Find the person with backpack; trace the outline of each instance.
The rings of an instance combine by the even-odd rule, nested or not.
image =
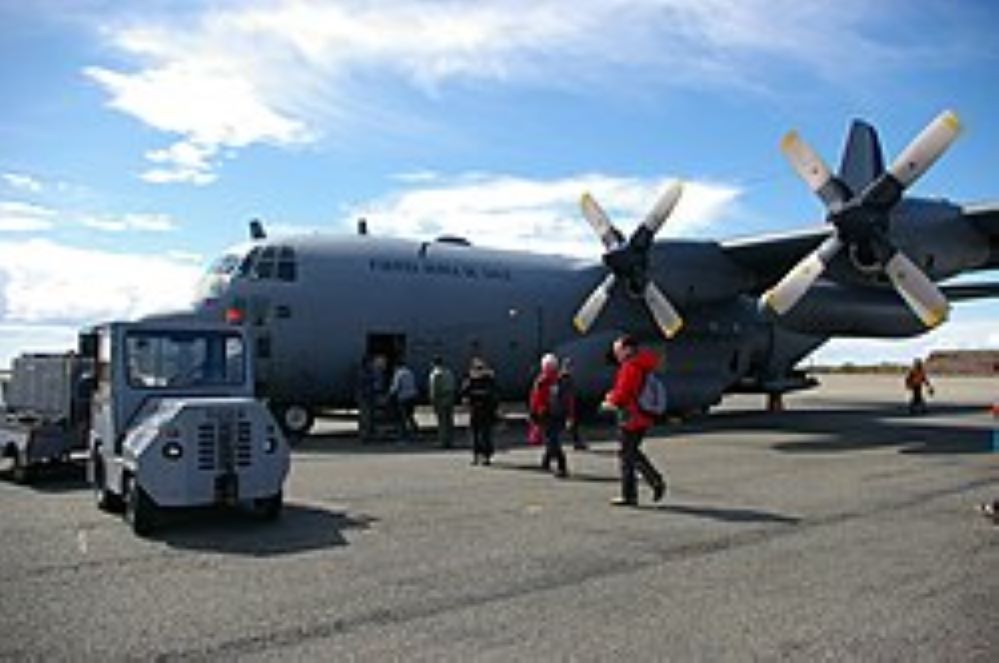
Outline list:
[[[568,471],[566,457],[562,447],[560,436],[569,415],[568,399],[570,395],[560,387],[558,358],[554,354],[548,353],[542,357],[540,371],[533,384],[529,399],[529,408],[532,422],[539,426],[543,432],[545,448],[540,467],[550,472],[552,461],[556,463],[555,477],[568,478]]]
[[[660,362],[660,357],[650,350],[640,349],[634,337],[626,335],[615,340],[612,350],[618,367],[613,387],[604,398],[604,407],[613,410],[617,414],[620,447],[621,495],[613,499],[611,503],[618,506],[636,506],[638,502],[636,470],[641,473],[652,489],[652,501],[660,501],[666,493],[666,482],[663,476],[642,451],[641,445],[645,435],[654,422],[656,414],[661,414],[665,407],[663,386],[654,373]]]

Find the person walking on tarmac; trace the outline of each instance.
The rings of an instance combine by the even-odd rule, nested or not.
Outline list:
[[[550,471],[553,460],[557,467],[555,475],[560,478],[566,478],[568,474],[567,462],[561,443],[560,434],[566,424],[568,413],[568,394],[560,387],[558,358],[549,352],[542,357],[540,371],[533,384],[529,399],[529,408],[532,419],[542,430],[545,444],[545,449],[540,466],[546,471]]]
[[[403,360],[400,360],[393,374],[389,394],[391,400],[394,405],[399,429],[400,441],[408,444],[413,441],[418,432],[415,416],[415,408],[418,395],[415,379],[412,371]]]
[[[639,399],[647,376],[657,368],[660,358],[651,350],[639,348],[633,337],[626,335],[617,339],[613,345],[613,354],[619,366],[613,387],[604,398],[604,407],[617,413],[620,447],[621,495],[613,499],[611,503],[620,506],[636,506],[638,502],[636,470],[641,473],[651,487],[654,502],[661,500],[667,490],[664,477],[641,450],[641,444],[647,431],[654,422],[654,417],[642,410],[639,405]]]
[[[578,419],[579,414],[575,383],[573,376],[573,367],[571,358],[564,358],[561,362],[559,372],[559,387],[564,396],[567,409],[567,415],[565,428],[571,439],[575,450],[587,450],[587,445],[581,438]]]
[[[436,356],[433,360],[428,379],[429,394],[431,402],[438,424],[438,440],[441,447],[450,448],[453,444],[454,410],[456,391],[455,377],[451,369],[446,366],[441,356]]]
[[[472,437],[473,465],[490,465],[494,450],[492,435],[492,430],[497,418],[499,398],[494,374],[482,358],[474,358],[471,362],[468,375],[462,386],[461,395],[468,403],[470,411],[470,426]]]
[[[927,389],[930,395],[934,395],[934,389],[928,378],[927,372],[921,359],[917,358],[907,373],[905,379],[905,385],[910,391],[909,413],[914,415],[917,414],[923,414],[927,412],[927,407],[923,392],[924,387]]]

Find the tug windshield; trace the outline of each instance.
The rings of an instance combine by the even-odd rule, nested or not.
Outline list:
[[[143,330],[130,332],[126,335],[125,349],[129,384],[133,387],[175,389],[175,388],[236,386],[243,385],[246,380],[246,354],[243,339],[238,333],[219,331],[157,331]]]

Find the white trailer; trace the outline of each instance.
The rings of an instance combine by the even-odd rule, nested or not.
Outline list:
[[[13,360],[10,375],[5,378],[3,388],[3,408],[0,412],[0,456],[12,464],[11,474],[15,481],[22,483],[28,482],[40,467],[69,461],[72,452],[86,449],[87,415],[89,407],[84,378],[92,369],[90,361],[74,352],[62,353],[25,353]]]

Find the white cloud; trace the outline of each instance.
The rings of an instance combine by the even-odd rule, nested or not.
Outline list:
[[[171,146],[146,153],[155,166],[141,176],[149,182],[211,183],[223,150],[261,143],[285,147],[311,142],[324,133],[345,132],[343,125],[392,117],[375,85],[392,80],[431,94],[448,83],[468,81],[591,90],[596,81],[621,79],[606,72],[638,72],[661,86],[766,88],[767,62],[779,62],[854,86],[858,76],[871,75],[870,62],[879,62],[878,72],[928,54],[921,47],[884,42],[877,28],[901,9],[857,1],[835,4],[776,0],[580,0],[570,9],[557,0],[486,0],[476,3],[418,0],[256,2],[216,4],[201,12],[181,12],[182,18],[133,20],[126,25],[103,26],[111,42],[132,63],[126,67],[90,66],[84,72],[110,95],[109,106],[177,139]]]
[[[190,305],[200,270],[191,264],[167,259],[158,254],[128,254],[76,248],[41,239],[20,242],[0,241],[0,270],[4,310],[0,323],[24,325],[79,325],[113,318],[129,318]]]
[[[43,189],[42,183],[36,179],[26,174],[14,173],[8,173],[0,174],[0,178],[11,188],[29,193],[40,193]]]
[[[0,232],[34,232],[50,230],[54,225],[55,211],[41,206],[17,201],[0,201]]]
[[[87,217],[81,220],[81,224],[90,228],[106,232],[151,232],[160,233],[173,231],[177,228],[174,220],[168,215],[162,214],[129,213],[116,218],[106,216],[94,217]]]
[[[627,234],[642,221],[664,188],[668,178],[628,178],[591,174],[547,181],[526,179],[513,176],[475,174],[448,179],[438,175],[431,186],[405,189],[359,206],[350,212],[349,219],[366,218],[373,233],[414,238],[430,238],[444,234],[468,237],[481,246],[592,257],[601,253],[601,245],[579,211],[579,201],[583,192],[591,191],[620,230]],[[707,229],[732,206],[741,192],[737,187],[720,183],[691,182],[685,184],[683,196],[660,236],[691,236]]]
[[[189,255],[181,259],[166,258],[159,254],[131,254],[76,248],[41,239],[20,242],[0,241],[0,366],[8,366],[10,358],[24,351],[64,351],[73,347],[77,330],[88,324],[115,319],[131,319],[151,313],[187,307],[193,299],[195,286],[202,270]]]

